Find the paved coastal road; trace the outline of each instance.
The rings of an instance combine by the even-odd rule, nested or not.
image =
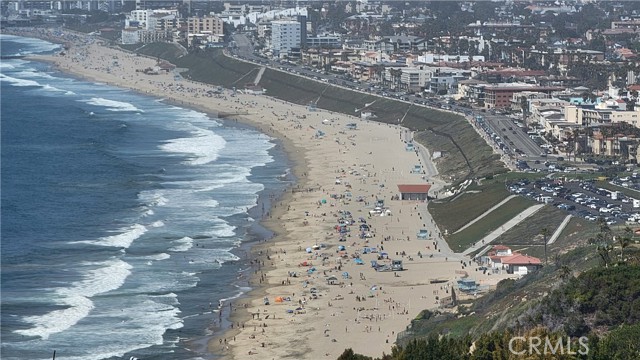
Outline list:
[[[543,151],[538,144],[533,141],[525,131],[514,124],[513,120],[508,117],[502,115],[482,114],[486,121],[494,131],[497,134],[502,138],[504,143],[507,144],[512,151],[517,148],[523,151],[529,157],[536,158],[540,158],[540,155]]]

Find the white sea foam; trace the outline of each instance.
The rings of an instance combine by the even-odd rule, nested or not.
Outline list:
[[[61,45],[48,42],[43,40],[31,38],[1,34],[1,38],[6,40],[10,40],[19,42],[25,46],[17,53],[9,54],[7,55],[17,56],[40,53],[49,52],[60,49]]]
[[[179,117],[192,123],[196,124],[194,123],[202,122],[207,124],[207,126],[214,125],[222,125],[209,117],[206,113],[200,112],[193,110],[189,110],[182,108],[176,108],[181,110]]]
[[[44,86],[43,84],[43,89],[48,91],[61,92],[66,92],[66,90],[60,89],[50,85],[46,84]]]
[[[70,287],[55,289],[57,305],[67,306],[67,308],[53,311],[43,315],[24,317],[24,321],[35,326],[28,329],[16,330],[16,333],[27,336],[36,336],[46,339],[53,334],[62,332],[70,328],[88,315],[94,307],[92,297],[121,287],[131,272],[131,265],[121,260],[116,259],[98,263],[89,263],[79,264],[89,267],[98,267],[88,271],[84,276],[82,280],[72,283]]]
[[[82,241],[72,242],[70,243],[80,243],[96,245],[103,246],[120,247],[125,248],[129,248],[134,241],[147,232],[147,228],[144,226],[139,224],[135,224],[130,227],[118,230],[119,234],[100,238],[101,239],[95,240],[86,240]]]
[[[116,101],[102,98],[97,98],[95,97],[88,100],[78,100],[92,105],[106,107],[108,111],[116,111],[137,112],[144,112],[137,108],[132,104],[125,102]]]
[[[184,252],[188,250],[193,247],[193,239],[189,237],[183,237],[183,238],[176,240],[175,240],[171,242],[173,246],[168,249],[168,251],[177,252]]]
[[[143,191],[139,193],[138,198],[144,203],[149,206],[165,206],[169,201],[164,195],[163,190],[151,190],[147,191]]]
[[[24,87],[31,86],[35,87],[39,87],[42,86],[41,84],[36,81],[24,79],[15,78],[4,74],[0,74],[0,81],[5,81],[12,84],[13,86]]]
[[[212,176],[205,179],[196,180],[180,181],[167,181],[163,182],[163,185],[168,187],[177,188],[189,189],[194,192],[209,192],[218,189],[223,188],[225,184],[218,182],[217,176]]]
[[[153,222],[150,226],[155,228],[162,227],[165,225],[163,221],[158,220],[158,221]]]
[[[80,338],[84,342],[92,345],[85,347],[78,347],[80,351],[88,351],[84,354],[63,357],[64,360],[98,360],[112,358],[121,358],[128,353],[135,355],[136,350],[163,344],[163,336],[168,329],[179,329],[183,327],[183,322],[180,316],[179,304],[176,293],[168,293],[159,295],[138,295],[119,306],[110,306],[106,308],[96,307],[92,316],[100,317],[103,321],[107,319],[113,320],[107,325],[87,322],[73,329],[67,333],[63,333],[60,339],[56,337],[58,341],[73,344]]]
[[[244,294],[244,291],[239,291],[239,292],[232,296],[227,298],[220,299],[221,304],[222,303],[225,303],[229,301],[234,300],[240,297]]]
[[[40,87],[45,90],[51,91],[62,92],[67,91],[55,87],[48,84],[42,84],[34,80],[19,78],[9,76],[4,74],[0,74],[0,81],[5,81],[17,87]]]
[[[13,75],[15,75],[21,78],[27,77],[28,78],[41,78],[54,79],[56,78],[44,72],[38,71],[36,69],[30,68],[26,68],[21,71],[13,73]]]
[[[146,256],[143,258],[146,259],[158,261],[165,260],[170,258],[170,255],[166,253],[161,253],[159,254],[158,254]]]
[[[26,55],[46,52],[50,52],[54,50],[60,49],[60,45],[37,39],[14,36],[4,34],[0,34],[0,39],[4,40],[8,40],[18,42],[23,46],[16,52],[9,54],[3,54],[9,56],[21,56]]]
[[[222,137],[209,130],[201,128],[196,128],[190,132],[193,136],[185,138],[180,138],[171,140],[160,146],[163,151],[193,155],[187,162],[192,165],[203,165],[214,161],[218,158],[219,152],[225,146],[226,142]]]
[[[193,191],[196,192],[208,192],[221,188],[225,187],[224,186],[223,184],[219,184],[215,185],[210,185],[199,188]]]
[[[235,232],[236,227],[228,224],[226,222],[219,225],[212,231],[211,235],[215,236],[216,237],[231,237],[236,235]]]

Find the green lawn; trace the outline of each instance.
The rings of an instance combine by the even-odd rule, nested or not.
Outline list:
[[[244,78],[248,82],[252,82],[256,76],[250,77],[249,73],[257,71],[258,66],[233,60],[224,56],[220,50],[205,52],[191,53],[176,60],[175,65],[189,70],[183,72],[183,76],[206,83],[223,86],[227,88],[243,88],[245,84],[240,82]]]
[[[450,235],[491,208],[510,195],[503,183],[495,182],[489,182],[480,187],[471,186],[466,190],[469,192],[438,202],[430,202],[428,208],[434,220],[439,226],[442,231],[448,230]]]
[[[568,214],[568,213],[549,205],[547,205],[533,215],[500,236],[492,243],[497,244],[502,244],[510,247],[514,250],[518,250],[529,255],[541,258],[544,256],[544,244],[543,237],[540,233],[543,228],[547,228],[549,232],[547,240],[550,238]]]
[[[137,47],[129,50],[144,54],[153,57],[165,59],[170,62],[175,63],[177,59],[184,55],[184,49],[177,45],[172,43],[149,43],[142,46],[138,45],[140,44],[133,45]]]
[[[463,251],[471,245],[502,225],[529,207],[536,203],[523,197],[515,197],[506,203],[485,216],[482,220],[475,223],[457,234],[453,234],[445,237],[451,249],[457,252]]]
[[[535,180],[540,179],[546,177],[546,174],[542,173],[524,172],[507,172],[509,173],[500,174],[494,177],[493,181],[497,182],[501,182],[508,183],[514,181],[525,179],[531,180]]]
[[[620,186],[614,185],[606,181],[597,181],[595,185],[595,186],[609,190],[614,191],[619,191],[626,195],[627,196],[632,197],[638,199],[640,199],[640,191]]]

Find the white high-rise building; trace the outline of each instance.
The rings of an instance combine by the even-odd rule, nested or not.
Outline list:
[[[290,53],[293,48],[301,48],[301,26],[299,22],[295,21],[273,21],[272,24],[271,48],[275,56],[279,56],[281,57]]]

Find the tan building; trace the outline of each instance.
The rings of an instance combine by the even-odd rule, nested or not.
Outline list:
[[[188,43],[190,47],[193,43],[194,39],[199,39],[206,42],[222,42],[224,37],[223,20],[215,16],[206,16],[204,17],[192,17],[188,18]]]
[[[574,105],[565,106],[565,119],[569,122],[578,124],[592,126],[590,125],[617,123],[625,122],[636,127],[640,127],[640,108],[633,111],[628,111],[607,109],[584,108]]]
[[[590,148],[593,154],[608,156],[619,156],[626,160],[637,159],[637,150],[640,139],[630,136],[616,136],[606,137],[600,132],[595,132],[589,139]]]

